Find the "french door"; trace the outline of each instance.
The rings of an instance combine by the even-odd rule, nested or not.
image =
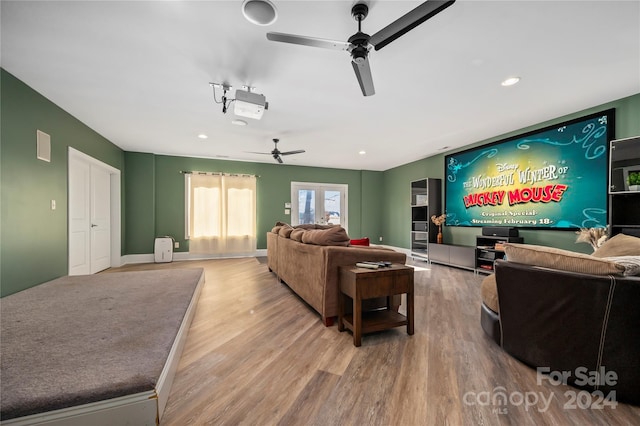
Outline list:
[[[292,216],[291,221],[292,225],[307,224],[329,224],[340,225],[348,231],[347,198],[348,185],[344,184],[332,184],[297,182],[292,182],[291,187],[292,210],[291,212]]]

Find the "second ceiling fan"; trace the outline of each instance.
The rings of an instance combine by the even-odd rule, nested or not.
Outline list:
[[[375,93],[368,57],[368,53],[372,47],[376,50],[380,49],[453,4],[456,0],[428,0],[371,36],[361,31],[361,24],[368,14],[368,6],[364,3],[358,3],[353,6],[351,13],[358,23],[358,32],[351,36],[347,42],[337,41],[318,38],[274,32],[267,33],[267,39],[274,41],[338,50],[348,51],[351,55],[353,68],[364,96],[369,96]]]
[[[305,153],[305,150],[296,150],[284,152],[280,151],[277,146],[279,139],[275,138],[277,139],[273,139],[274,144],[274,148],[271,152],[267,153],[263,152],[250,152],[248,153],[260,154],[271,155],[278,163],[282,164],[283,162],[281,156],[291,155],[296,154]]]

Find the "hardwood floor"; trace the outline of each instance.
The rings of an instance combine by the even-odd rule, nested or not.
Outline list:
[[[577,424],[625,425],[640,424],[640,407],[619,403],[616,407],[582,408],[570,398],[575,388],[537,381],[536,371],[513,359],[484,335],[479,320],[481,275],[449,267],[416,262],[415,285],[415,335],[407,336],[405,327],[363,336],[361,348],[354,347],[351,332],[338,332],[337,326],[324,327],[319,316],[269,271],[263,258],[245,258],[126,266],[119,270],[191,267],[204,267],[206,279],[162,421],[162,425],[432,425],[552,425]],[[503,405],[495,397],[504,392],[510,401]]]

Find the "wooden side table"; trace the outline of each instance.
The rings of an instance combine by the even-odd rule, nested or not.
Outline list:
[[[414,335],[414,269],[404,265],[394,264],[390,267],[382,268],[373,270],[354,266],[343,266],[339,268],[339,285],[340,289],[338,326],[339,332],[347,328],[353,332],[354,346],[360,347],[362,334],[407,325],[407,334]],[[362,312],[362,300],[386,296],[387,300],[387,308],[368,312]],[[407,308],[405,316],[391,309],[391,296],[406,293]],[[353,314],[344,314],[344,308],[347,295],[353,300]]]

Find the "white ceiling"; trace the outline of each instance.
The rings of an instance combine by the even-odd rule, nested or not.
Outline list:
[[[279,16],[274,24],[264,28],[250,23],[241,15],[241,1],[2,1],[1,6],[1,66],[124,150],[174,155],[272,162],[272,157],[245,152],[272,150],[271,138],[281,138],[280,150],[306,149],[306,153],[283,158],[287,164],[355,169],[384,170],[461,146],[640,92],[640,1],[460,1],[369,57],[377,94],[362,97],[348,53],[267,41],[265,33],[273,31],[346,41],[358,28],[350,13],[353,1],[275,1]],[[261,121],[248,119],[247,127],[232,126],[233,112],[224,113],[214,101],[210,82],[255,86],[268,99],[269,107]],[[418,5],[421,1],[372,1],[362,31],[372,34]],[[508,76],[521,76],[519,85],[503,88],[499,83]],[[196,138],[201,132],[210,136],[205,140]]]

